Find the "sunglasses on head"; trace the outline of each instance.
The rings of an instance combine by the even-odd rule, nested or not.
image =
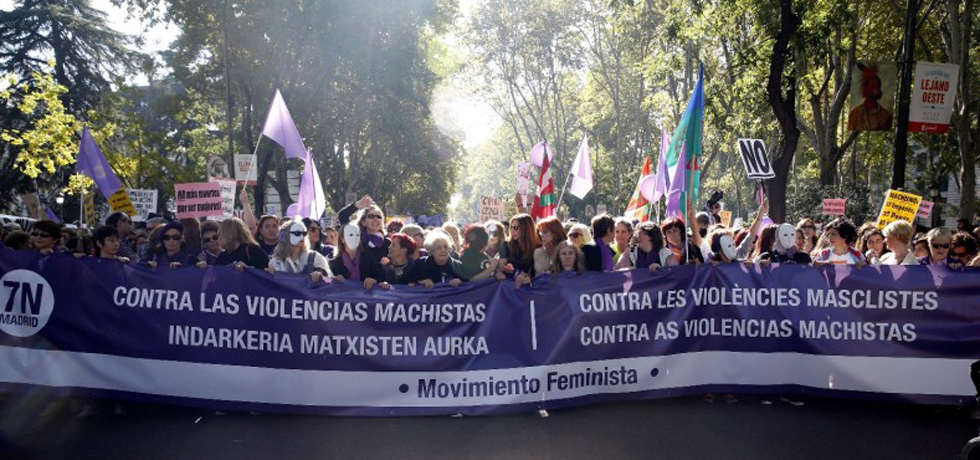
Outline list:
[[[946,249],[950,248],[951,244],[947,243],[943,244],[939,243],[934,243],[930,245],[933,247],[931,248],[938,249]]]
[[[215,235],[211,237],[202,237],[202,242],[204,243],[208,243],[213,241],[217,241],[219,239],[218,235]]]
[[[300,236],[300,237],[308,235],[306,231],[291,231],[290,234],[294,236]]]
[[[168,241],[168,240],[172,241],[176,241],[182,239],[182,235],[177,234],[179,235],[165,235],[161,236],[161,240],[164,241]]]

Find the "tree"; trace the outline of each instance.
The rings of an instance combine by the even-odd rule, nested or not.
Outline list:
[[[131,42],[130,38],[109,28],[104,13],[93,8],[87,0],[19,0],[12,11],[0,11],[0,70],[25,78],[35,72],[44,71],[53,56],[53,74],[55,82],[68,89],[62,96],[64,104],[69,111],[78,115],[95,106],[101,95],[111,89],[110,76],[135,69],[140,55],[125,46]]]

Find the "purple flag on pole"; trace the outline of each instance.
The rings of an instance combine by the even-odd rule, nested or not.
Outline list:
[[[53,212],[50,207],[46,205],[45,208],[46,215],[48,219],[53,221],[59,224],[63,223],[62,222],[58,216]]]
[[[276,90],[275,96],[267,116],[262,133],[264,135],[277,143],[285,149],[286,158],[305,159],[307,151],[289,111],[284,102],[279,90]]]
[[[674,169],[674,173],[669,185],[667,208],[667,217],[683,217],[681,197],[686,188],[687,153],[685,145],[682,145],[679,152],[679,157]]]
[[[667,194],[671,182],[666,164],[667,152],[669,148],[669,140],[667,130],[662,127],[662,139],[656,173],[656,185],[652,201],[657,203],[659,199]]]
[[[314,162],[312,158],[312,152],[309,149],[304,159],[304,170],[301,179],[300,187],[297,204],[297,214],[303,217],[308,217],[315,220],[320,219],[326,208],[326,201],[321,182]]]
[[[113,194],[121,188],[121,183],[107,162],[102,152],[86,126],[83,130],[81,134],[80,150],[76,160],[76,171],[89,177],[96,183],[100,191],[107,199]]]

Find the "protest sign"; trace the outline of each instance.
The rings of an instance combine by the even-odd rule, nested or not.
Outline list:
[[[89,228],[95,228],[97,225],[99,220],[96,212],[94,197],[95,196],[93,191],[87,191],[82,194],[84,222],[88,224]]]
[[[217,216],[211,216],[207,219],[220,221],[225,219],[234,215],[234,208],[236,193],[236,181],[232,180],[223,180],[218,182],[220,188],[222,207],[222,214]]]
[[[482,196],[479,205],[479,222],[485,222],[488,220],[502,220],[503,216],[502,212],[503,208],[502,199],[496,197]]]
[[[895,221],[902,220],[909,222],[913,222],[920,204],[922,197],[917,195],[907,193],[894,190],[889,190],[887,194],[877,221],[877,228],[882,229],[890,223]]]
[[[841,216],[845,215],[845,211],[846,199],[823,199],[823,215],[837,215]]]
[[[359,282],[310,283],[308,275],[213,267],[207,270],[177,270],[105,263],[95,258],[47,257],[28,251],[0,251],[0,274],[5,285],[18,285],[37,296],[10,295],[11,289],[0,290],[0,303],[11,306],[0,314],[0,361],[0,390],[26,385],[32,392],[71,390],[77,396],[125,394],[129,399],[183,403],[245,411],[262,409],[343,415],[390,415],[480,414],[547,409],[599,402],[744,391],[951,404],[972,403],[974,390],[966,374],[980,355],[980,310],[976,309],[980,271],[935,273],[931,267],[914,266],[867,269],[789,265],[750,268],[740,264],[684,266],[661,269],[545,276],[521,290],[495,280],[474,281],[456,289],[443,282],[430,289],[394,285],[387,292],[365,291]],[[324,387],[330,391],[296,391]]]
[[[143,221],[147,219],[149,214],[157,212],[157,207],[158,191],[154,189],[131,189],[127,191],[136,213],[131,217],[135,221]]]
[[[886,131],[891,129],[893,117],[893,106],[896,84],[897,68],[895,62],[871,61],[857,61],[852,68],[852,78],[849,111],[847,123],[847,129],[853,131]]]
[[[216,182],[205,182],[203,183],[193,183],[175,184],[176,214],[178,219],[187,218],[196,218],[223,215],[223,202],[220,184]]]
[[[36,194],[30,193],[22,194],[22,198],[28,211],[28,215],[33,219],[42,219],[43,211],[39,200]]]
[[[719,216],[721,219],[721,224],[726,227],[731,227],[732,219],[733,215],[732,211],[722,210]]]
[[[257,185],[257,168],[258,170],[256,155],[250,154],[234,154],[235,168],[234,167],[236,181],[240,184],[252,186]]]
[[[136,210],[125,187],[122,187],[114,193],[108,198],[108,202],[112,211],[125,213],[130,216],[136,215]]]
[[[764,142],[758,139],[739,139],[738,142],[740,157],[745,168],[748,179],[770,179],[776,176],[773,170],[767,154]]]
[[[920,203],[917,214],[917,217],[928,218],[930,215],[934,206],[934,202],[930,201],[922,200]]]
[[[909,131],[916,132],[946,133],[949,129],[950,119],[956,94],[959,74],[959,66],[955,64],[944,64],[925,62],[916,62],[914,87],[909,108]]]
[[[518,193],[522,199],[522,203],[521,207],[527,207],[528,203],[529,186],[531,175],[531,162],[521,162],[517,164],[517,179]]]
[[[233,179],[230,172],[230,169],[227,162],[222,158],[217,156],[213,156],[208,159],[207,165],[208,181],[210,182]]]

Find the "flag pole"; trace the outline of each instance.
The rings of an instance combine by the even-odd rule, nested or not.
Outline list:
[[[559,197],[556,208],[556,216],[559,211],[560,211],[560,207],[568,184],[568,181],[572,174],[572,171],[569,171],[568,175],[566,176],[566,180],[561,193]]]

